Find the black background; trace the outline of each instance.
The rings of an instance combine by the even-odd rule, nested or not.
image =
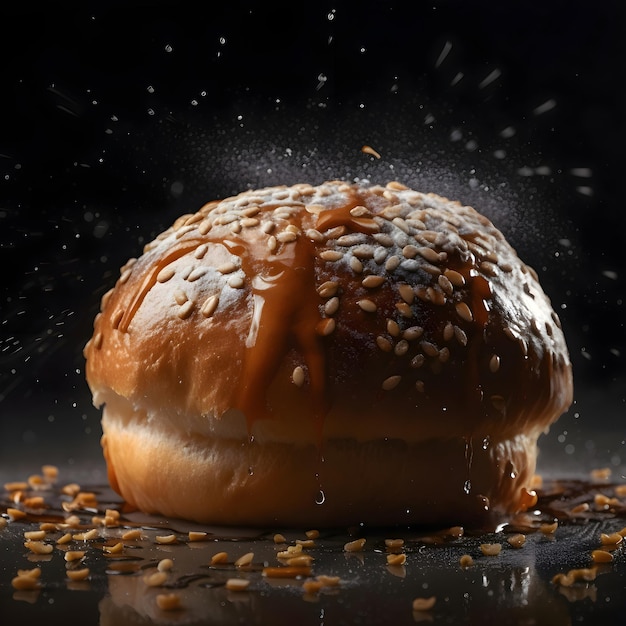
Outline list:
[[[0,70],[0,391],[0,458],[13,463],[99,461],[99,414],[90,404],[81,352],[103,293],[114,284],[120,266],[180,214],[195,211],[202,203],[252,187],[339,178],[366,178],[383,183],[393,179],[469,203],[493,218],[527,262],[535,267],[563,322],[576,372],[576,404],[550,433],[558,462],[580,461],[583,454],[616,466],[625,464],[626,356],[623,303],[625,282],[623,193],[626,95],[625,13],[622,2],[483,2],[311,2],[298,6],[258,2],[210,3],[205,11],[184,2],[72,3],[37,9],[2,7]],[[361,152],[363,144],[380,151],[380,160]]]

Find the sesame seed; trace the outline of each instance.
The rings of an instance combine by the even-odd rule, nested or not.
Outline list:
[[[414,340],[422,336],[424,329],[419,326],[411,326],[403,331],[402,335],[405,340],[410,341]]]
[[[208,250],[208,248],[207,244],[201,244],[196,250],[194,253],[194,257],[199,260],[203,258]]]
[[[391,319],[387,319],[387,332],[394,337],[398,337],[400,334],[400,328],[398,324],[398,323]]]
[[[240,221],[241,226],[245,228],[249,228],[254,227],[259,225],[259,219],[252,217],[248,217],[243,219]]]
[[[439,350],[439,354],[438,356],[439,360],[441,363],[445,363],[449,360],[450,354],[449,348],[445,347],[443,347],[443,348]]]
[[[425,302],[429,302],[429,297],[427,289],[423,286],[420,286],[415,289],[415,293],[419,299]]]
[[[446,269],[443,274],[450,282],[454,287],[462,287],[465,283],[465,279],[463,275],[456,271],[451,269]]]
[[[431,264],[427,263],[423,263],[420,268],[425,272],[438,277],[442,272],[440,268]]]
[[[382,389],[386,391],[390,391],[394,389],[398,386],[401,381],[401,376],[395,375],[387,378],[383,381],[382,385]]]
[[[332,315],[336,313],[339,307],[339,298],[335,296],[331,298],[326,302],[324,306],[324,310],[326,315]]]
[[[376,264],[380,265],[387,260],[388,252],[387,248],[381,247],[377,247],[374,251],[374,260]]]
[[[494,354],[491,358],[489,362],[489,368],[492,373],[494,373],[498,371],[500,367],[500,358],[498,355]]]
[[[430,300],[436,305],[443,306],[446,302],[446,298],[444,293],[439,289],[435,287],[429,287],[428,290]]]
[[[319,253],[320,258],[326,261],[337,261],[343,258],[343,253],[339,251],[333,250],[324,250]]]
[[[431,263],[436,263],[441,261],[440,253],[437,253],[434,249],[427,247],[419,247],[419,254],[425,259]]]
[[[178,305],[182,305],[186,302],[188,301],[188,297],[186,293],[183,291],[179,289],[177,289],[174,293],[174,298],[175,300]]]
[[[398,290],[401,297],[404,301],[409,305],[413,303],[415,297],[415,293],[412,287],[406,283],[398,284]]]
[[[100,349],[102,347],[103,341],[103,335],[101,332],[97,332],[94,338],[94,345],[96,349]]]
[[[298,387],[302,387],[305,381],[305,373],[301,365],[294,368],[292,375],[292,380],[294,384]]]
[[[372,301],[368,299],[362,299],[357,301],[357,305],[365,312],[372,313],[376,312],[377,308],[376,304]]]
[[[277,240],[282,243],[290,243],[296,241],[297,237],[297,234],[291,231],[286,230],[277,234],[276,237]]]
[[[383,336],[381,335],[376,337],[376,342],[378,346],[382,351],[386,352],[390,352],[393,350],[393,346],[390,340]]]
[[[112,326],[115,330],[116,329],[118,328],[122,318],[124,314],[124,310],[119,308],[111,318]]]
[[[323,211],[325,210],[325,209],[324,205],[311,203],[313,204],[308,204],[305,206],[305,210],[309,213],[314,214],[312,215],[317,215]]]
[[[421,380],[417,380],[415,383],[416,390],[421,393],[425,392],[424,391],[424,382]]]
[[[228,284],[231,288],[238,289],[243,287],[245,282],[243,276],[238,275],[234,275],[229,278],[228,283]]]
[[[407,244],[409,245],[404,246],[402,250],[402,253],[404,257],[408,259],[412,259],[416,257],[418,253],[418,249],[415,245],[411,244]]]
[[[387,247],[392,247],[394,244],[393,238],[386,233],[377,233],[373,235],[373,236],[376,241],[381,245]]]
[[[215,311],[219,303],[219,298],[216,294],[208,297],[201,308],[201,312],[204,317],[211,317]]]
[[[323,336],[327,336],[333,333],[335,329],[336,325],[334,318],[330,317],[328,318],[323,318],[316,326],[316,331],[319,335]]]
[[[385,277],[377,275],[367,275],[362,281],[362,286],[366,288],[375,288],[381,286],[385,281]]]
[[[340,236],[336,241],[337,245],[348,247],[354,246],[363,243],[363,237],[361,234],[357,234],[351,233],[352,234],[344,235]]]
[[[369,259],[373,258],[374,254],[374,250],[373,250],[372,246],[365,244],[356,246],[351,250],[353,255],[360,259]]]
[[[362,205],[358,205],[350,209],[350,215],[353,217],[361,217],[370,216],[371,214],[369,210],[366,207]]]
[[[325,232],[326,239],[333,240],[337,240],[347,232],[346,226],[341,225],[330,229]]]
[[[439,353],[439,350],[436,345],[428,341],[424,340],[420,342],[420,346],[423,351],[427,356],[434,357],[438,357]]]
[[[235,234],[240,232],[242,228],[241,223],[240,221],[234,221],[230,226],[230,231]]]
[[[312,228],[306,230],[305,234],[307,238],[315,242],[319,243],[323,242],[325,238],[324,235],[317,230]]]
[[[207,220],[205,220],[198,225],[198,230],[201,235],[204,236],[211,230],[212,226],[211,222]]]
[[[238,268],[237,264],[231,261],[229,261],[217,267],[216,269],[219,273],[224,274],[228,274],[233,272],[237,270]]]
[[[393,272],[400,265],[401,261],[400,257],[394,255],[389,257],[385,263],[385,267],[386,271],[391,272]]]
[[[460,317],[467,322],[473,322],[473,316],[472,312],[467,303],[463,302],[456,302],[455,307],[456,311],[459,316]]]
[[[386,184],[387,189],[398,191],[403,191],[408,190],[408,187],[396,181],[391,181]]]
[[[194,225],[188,225],[180,228],[176,231],[176,239],[180,239],[181,238],[186,234],[193,230],[194,229]]]
[[[219,216],[213,221],[217,225],[228,225],[235,221],[239,219],[239,216],[235,213],[226,213]]]
[[[400,217],[396,217],[392,219],[392,223],[398,228],[405,233],[408,234],[410,233],[410,230],[404,219]]]
[[[403,339],[397,343],[394,349],[394,352],[396,356],[401,356],[405,355],[408,351],[409,347],[409,344],[407,340]]]
[[[362,263],[357,257],[351,256],[350,259],[349,263],[352,270],[356,273],[362,273],[363,269],[363,265]]]
[[[438,283],[441,288],[445,294],[450,295],[453,293],[454,288],[452,282],[444,275],[446,274],[442,274],[438,276]]]
[[[267,245],[270,251],[273,252],[277,249],[278,245],[278,241],[276,237],[272,235],[268,238],[267,243]]]
[[[172,278],[175,274],[175,270],[171,266],[167,266],[158,273],[156,278],[157,282],[162,283],[166,282]]]
[[[413,312],[410,306],[405,302],[399,302],[395,304],[396,308],[401,315],[406,318],[413,318]]]
[[[133,270],[129,268],[124,271],[121,275],[118,280],[119,284],[124,284],[127,282],[131,275],[132,271]]]
[[[447,322],[444,328],[443,333],[443,337],[445,341],[449,341],[453,338],[455,333],[454,330],[454,326],[449,322]]]
[[[194,305],[194,301],[188,300],[181,306],[177,314],[180,319],[187,319],[191,315]]]
[[[192,270],[187,278],[188,283],[189,282],[194,282],[204,275],[206,273],[207,269],[203,267],[199,267]]]
[[[275,222],[269,220],[262,223],[261,229],[265,234],[269,234],[270,233],[274,230],[276,225]]]
[[[466,333],[460,327],[456,326],[454,326],[454,332],[456,339],[461,345],[466,346],[468,342],[468,338]]]
[[[482,261],[480,264],[480,269],[483,273],[493,277],[497,275],[498,269],[496,265],[488,261]]]
[[[329,298],[335,295],[337,292],[339,285],[336,281],[326,281],[319,286],[317,290],[319,295],[325,298]]]

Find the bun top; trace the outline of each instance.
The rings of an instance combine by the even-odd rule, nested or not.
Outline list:
[[[331,181],[318,186],[303,184],[260,189],[206,204],[196,213],[183,216],[123,267],[117,285],[103,297],[93,336],[85,348],[87,378],[97,406],[122,396],[149,418],[165,419],[192,432],[228,431],[229,425],[244,416],[249,435],[299,442],[326,437],[423,439],[452,436],[502,437],[530,430],[536,434],[544,430],[568,408],[572,399],[571,365],[560,324],[532,269],[523,263],[493,223],[470,207],[393,183],[382,186]]]

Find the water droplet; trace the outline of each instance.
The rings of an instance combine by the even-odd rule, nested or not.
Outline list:
[[[465,481],[463,489],[466,494],[469,495],[471,491],[471,482],[469,479]]]
[[[316,504],[320,505],[324,504],[325,500],[325,495],[324,490],[320,489],[315,501]]]
[[[254,473],[254,470],[252,466],[249,466],[248,469],[248,473],[251,477]]]
[[[490,438],[491,437],[487,436],[483,439],[482,444],[482,446],[483,450],[487,450],[489,448],[490,444]]]

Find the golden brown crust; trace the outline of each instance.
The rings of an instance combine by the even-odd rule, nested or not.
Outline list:
[[[498,442],[508,450],[521,434],[531,443],[516,447],[515,470],[521,477],[534,470],[536,438],[569,407],[572,397],[571,365],[559,321],[532,270],[524,264],[490,221],[469,207],[398,185],[352,185],[335,181],[318,186],[302,185],[257,190],[206,205],[196,214],[183,216],[123,269],[115,289],[105,295],[92,338],[86,347],[87,375],[96,406],[107,405],[104,423],[109,449],[108,462],[122,496],[137,504],[153,488],[127,460],[131,437],[177,437],[205,448],[239,446],[252,438],[260,453],[257,465],[264,468],[263,454],[277,454],[287,462],[290,450],[355,447],[345,459],[358,465],[360,446],[383,446],[385,440],[405,441],[408,455],[442,441]],[[210,465],[199,468],[202,488],[167,513],[194,518],[197,499],[226,492]],[[495,494],[505,469],[499,465],[487,487],[507,511],[517,495]],[[196,460],[185,463],[186,447],[159,493],[174,483],[181,490],[175,467],[191,471]],[[295,521],[298,516],[286,502],[273,521]],[[253,480],[242,476],[238,496],[250,499]],[[408,457],[405,461],[418,478],[426,469],[422,463]],[[261,518],[260,503],[248,510],[250,524]],[[382,479],[394,476],[382,461],[378,466]],[[164,511],[155,495],[145,508]],[[223,501],[220,521],[228,521],[230,508]],[[324,511],[342,518],[328,498]],[[211,509],[202,521],[214,521],[218,509]],[[337,471],[347,469],[336,455]],[[237,463],[225,464],[234,473]],[[310,462],[302,464],[315,474]]]

